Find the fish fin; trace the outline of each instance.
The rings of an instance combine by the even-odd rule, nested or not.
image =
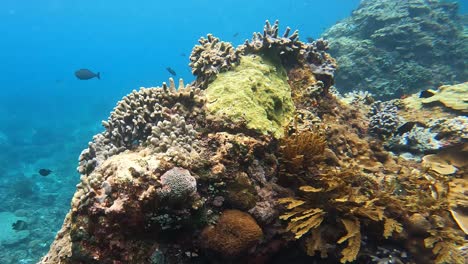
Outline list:
[[[99,71],[96,75],[97,78],[100,79],[102,79],[100,77],[100,73]]]

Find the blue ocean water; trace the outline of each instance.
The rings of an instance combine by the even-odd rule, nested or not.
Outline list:
[[[297,1],[249,1],[245,0],[229,1],[146,1],[92,1],[88,0],[74,1],[52,0],[35,1],[1,0],[0,5],[0,89],[0,212],[11,212],[20,217],[27,217],[30,233],[28,239],[7,245],[0,243],[0,263],[34,263],[46,252],[62,222],[79,178],[76,168],[79,154],[93,135],[101,131],[100,120],[105,120],[115,104],[122,96],[139,87],[159,86],[171,76],[166,67],[174,69],[177,74],[176,78],[183,78],[187,83],[193,80],[188,64],[191,50],[199,38],[209,33],[238,45],[251,36],[252,32],[262,31],[266,19],[272,21],[279,19],[281,28],[288,26],[299,29],[301,38],[311,37],[316,38],[327,28],[349,15],[359,5],[359,0]],[[81,68],[88,68],[101,74],[101,80],[93,79],[86,81],[78,80],[74,75],[74,71]],[[52,174],[43,177],[37,173],[42,168],[53,170]],[[468,10],[468,1],[461,1],[461,13]]]

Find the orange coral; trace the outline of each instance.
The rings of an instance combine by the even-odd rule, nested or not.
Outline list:
[[[227,257],[233,257],[238,256],[246,251],[253,246],[262,238],[263,234],[262,230],[253,218],[248,214],[238,210],[227,210],[222,213],[216,226],[209,226],[204,229],[201,234],[201,242],[203,247],[216,252]]]

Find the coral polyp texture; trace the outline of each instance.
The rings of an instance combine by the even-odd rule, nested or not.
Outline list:
[[[463,249],[466,229],[466,199],[460,199],[466,191],[467,155],[466,118],[458,116],[445,96],[434,95],[441,103],[431,103],[417,96],[389,102],[375,102],[368,93],[363,99],[342,100],[330,91],[336,62],[325,52],[327,45],[323,39],[308,44],[300,41],[298,31],[279,34],[279,24],[266,22],[263,34],[256,33],[253,39],[235,49],[231,45],[209,35],[193,51],[190,63],[197,78],[193,83],[176,87],[172,79],[168,85],[134,91],[120,100],[107,121],[103,122],[104,132],[98,134],[79,157],[81,179],[71,203],[71,208],[50,250],[40,263],[246,263],[390,263],[464,263]],[[434,118],[427,122],[423,117],[430,113]]]

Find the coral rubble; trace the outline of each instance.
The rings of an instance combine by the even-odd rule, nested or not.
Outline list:
[[[446,84],[461,82],[468,80],[468,68],[465,63],[468,59],[468,39],[463,30],[464,25],[461,17],[458,13],[458,3],[434,0],[408,0],[404,1],[382,0],[364,0],[350,17],[341,21],[329,29],[323,36],[330,44],[330,52],[337,60],[339,67],[336,78],[337,87],[341,90],[349,92],[354,89],[368,90],[374,94],[380,99],[389,99]]]
[[[329,263],[382,263],[386,260],[409,263],[464,263],[460,248],[465,242],[463,237],[466,226],[466,201],[458,199],[465,190],[467,171],[463,158],[467,148],[449,152],[449,145],[453,148],[467,140],[451,140],[465,130],[442,134],[444,123],[455,127],[464,120],[455,119],[453,111],[441,116],[442,121],[424,124],[415,116],[404,116],[403,110],[424,114],[424,109],[411,109],[404,101],[376,102],[366,99],[343,102],[331,92],[335,62],[326,52],[326,42],[322,40],[307,44],[300,41],[297,31],[290,35],[289,27],[282,36],[278,35],[279,25],[267,22],[263,34],[256,33],[253,39],[235,49],[231,45],[209,35],[192,52],[191,65],[198,79],[187,86],[181,84],[177,90],[174,83],[157,88],[143,88],[124,97],[103,124],[105,131],[97,135],[80,157],[81,178],[63,226],[42,263],[313,263],[326,258]],[[404,150],[423,156],[439,150],[427,142],[418,142],[427,129],[446,152],[440,156],[428,156],[424,165],[417,160],[406,160],[387,151],[390,142],[398,136],[415,141],[414,146]],[[450,173],[442,173],[434,162],[450,157],[457,169]]]

